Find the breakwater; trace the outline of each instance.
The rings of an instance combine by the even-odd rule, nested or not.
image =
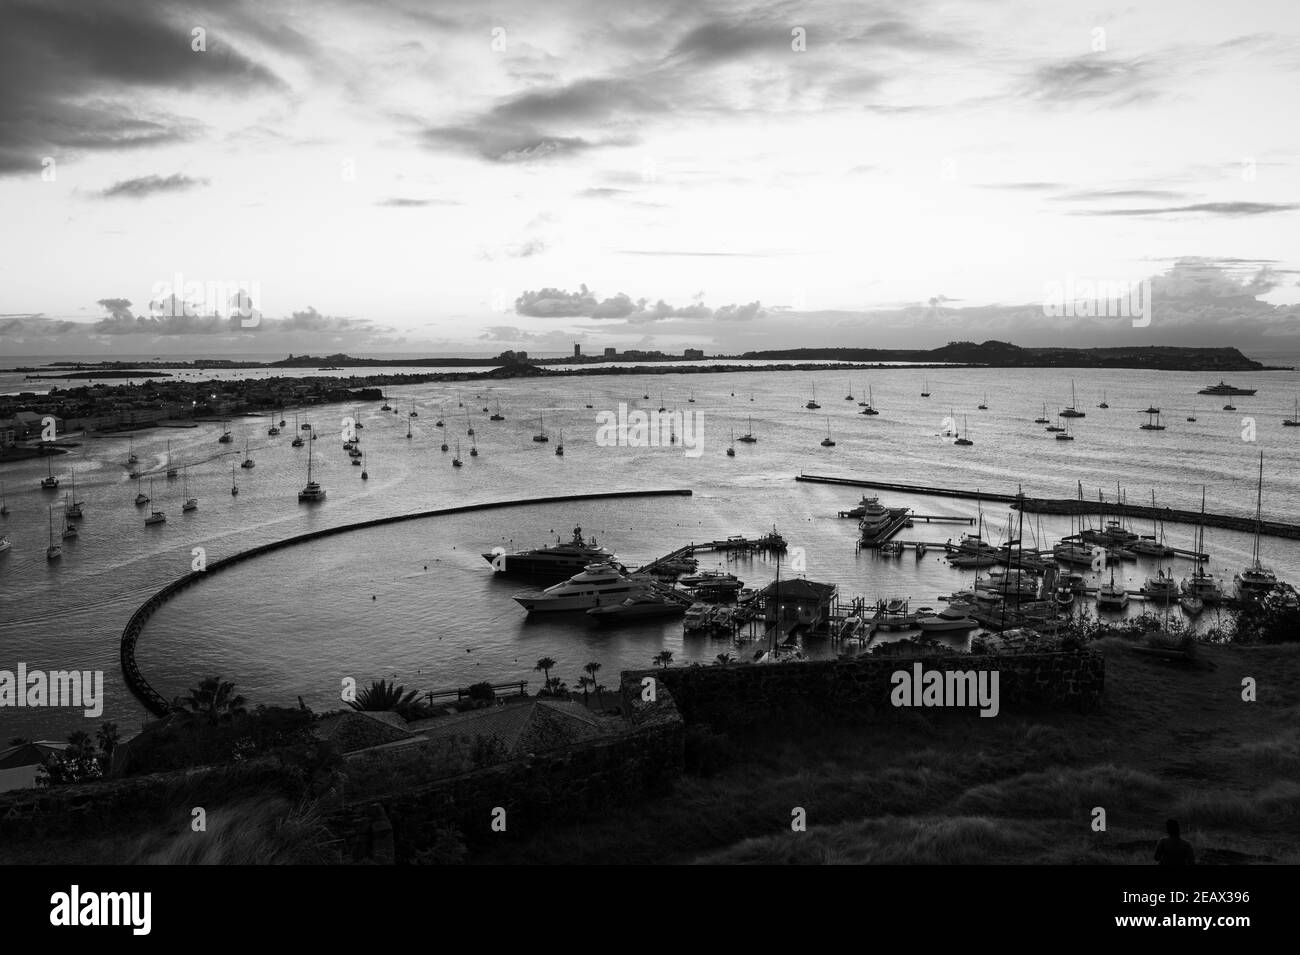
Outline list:
[[[120,665],[127,685],[144,706],[156,716],[163,716],[171,710],[171,702],[150,685],[137,664],[135,653],[139,638],[149,618],[170,598],[213,574],[261,555],[325,537],[392,523],[487,510],[561,503],[668,496],[691,496],[691,489],[666,489],[549,496],[462,505],[384,517],[322,529],[257,546],[211,563],[203,571],[192,571],[164,586],[141,605],[130,617],[122,633],[120,644]]]
[[[1123,503],[1088,501],[1075,498],[1045,498],[977,490],[916,485],[831,476],[800,474],[795,477],[795,481],[877,489],[917,495],[968,499],[986,502],[1005,503],[1029,513],[1069,515],[1103,515],[1108,518],[1125,517],[1148,521],[1194,525],[1203,522],[1205,526],[1253,533],[1256,526],[1254,518],[1192,510]],[[1262,535],[1291,539],[1300,539],[1300,525],[1282,522],[1264,520],[1259,524]]]

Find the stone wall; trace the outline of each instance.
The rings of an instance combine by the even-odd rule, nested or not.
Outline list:
[[[655,706],[629,713],[626,733],[543,753],[352,804],[327,818],[330,829],[343,841],[345,860],[387,862],[389,838],[393,862],[406,863],[438,841],[439,831],[454,826],[471,848],[514,835],[529,836],[545,824],[578,820],[608,808],[667,793],[681,774],[684,760],[684,725],[673,703],[671,692],[660,691]],[[505,810],[505,832],[492,831],[493,813],[499,807]]]
[[[911,671],[914,662],[921,659],[927,669],[998,670],[1001,711],[1039,707],[1091,708],[1100,704],[1104,681],[1104,659],[1099,653],[1067,652],[968,655],[864,657],[843,661],[684,667],[624,672],[625,707],[628,693],[638,691],[642,677],[655,677],[659,694],[668,687],[677,708],[686,723],[708,723],[723,728],[754,723],[773,710],[795,704],[827,711],[851,711],[861,716],[891,709],[892,674],[899,669]]]

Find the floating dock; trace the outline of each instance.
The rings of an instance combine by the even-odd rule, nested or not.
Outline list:
[[[1147,521],[1182,524],[1192,526],[1202,523],[1207,527],[1228,529],[1248,533],[1254,533],[1256,523],[1252,517],[1228,515],[1165,507],[1113,502],[1103,503],[1073,498],[1042,498],[986,491],[916,485],[831,476],[800,474],[795,477],[795,481],[875,489],[915,495],[959,498],[1008,504],[1030,513],[1070,515],[1096,515],[1102,512],[1111,517],[1126,517]],[[1264,520],[1259,524],[1262,535],[1291,539],[1300,539],[1300,524]]]

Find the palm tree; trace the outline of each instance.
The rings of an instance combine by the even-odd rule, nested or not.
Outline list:
[[[211,725],[229,721],[238,715],[243,715],[246,711],[246,699],[241,695],[234,694],[235,685],[230,682],[223,682],[220,676],[206,678],[189,691],[188,697],[179,698],[176,702],[177,707],[195,718],[203,715]]]
[[[372,682],[371,686],[359,692],[355,700],[346,701],[353,710],[375,712],[399,711],[408,709],[414,705],[415,698],[419,694],[417,690],[406,691],[404,687],[381,680]]]
[[[673,651],[663,650],[653,658],[653,663],[666,669],[668,665],[672,662],[673,656]]]
[[[732,654],[723,652],[717,655],[715,659],[715,665],[726,666],[734,662],[735,658]]]
[[[557,665],[555,659],[548,657],[543,657],[538,660],[534,670],[543,672],[545,677],[545,686],[549,688],[551,680],[549,671]]]
[[[578,683],[583,693],[583,700],[585,705],[588,699],[588,690],[596,685],[592,676],[584,675],[579,678]]]
[[[101,724],[96,734],[96,739],[100,749],[106,758],[111,757],[112,753],[120,739],[120,733],[115,723],[110,721]]]
[[[596,676],[602,665],[598,662],[588,662],[583,668],[586,674],[597,695],[598,704],[603,707],[603,701],[601,697],[602,689],[596,681]]]

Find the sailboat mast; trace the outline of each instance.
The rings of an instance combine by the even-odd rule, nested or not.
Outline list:
[[[1255,569],[1260,569],[1259,545],[1262,520],[1262,485],[1263,463],[1263,453],[1261,449],[1259,461],[1259,474],[1257,488],[1257,500],[1256,523],[1253,551],[1253,562]]]

